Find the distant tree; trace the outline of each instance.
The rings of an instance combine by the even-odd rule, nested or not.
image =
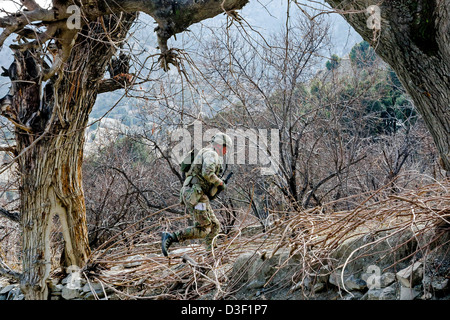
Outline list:
[[[341,58],[335,54],[333,54],[331,58],[331,59],[326,62],[326,68],[329,70],[333,70],[337,68],[338,67],[341,60]]]
[[[335,9],[339,11],[349,23],[366,41],[371,42],[378,55],[391,66],[414,102],[416,109],[422,116],[439,152],[441,165],[446,171],[450,173],[450,114],[447,109],[450,104],[450,88],[448,84],[448,75],[450,71],[450,43],[448,35],[450,34],[450,1],[444,0],[389,1],[367,0],[324,0]]]
[[[349,54],[350,59],[352,63],[359,67],[362,67],[369,66],[373,65],[375,61],[377,56],[374,49],[373,49],[367,41],[361,41],[363,42],[357,44],[353,46]]]

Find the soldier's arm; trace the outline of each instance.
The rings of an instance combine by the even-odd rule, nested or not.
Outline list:
[[[206,152],[203,157],[202,174],[203,178],[211,184],[218,186],[223,184],[223,181],[215,174],[216,168],[218,164],[218,156],[212,152]]]

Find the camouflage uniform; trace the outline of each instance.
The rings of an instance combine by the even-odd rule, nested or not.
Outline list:
[[[174,233],[179,241],[194,239],[204,238],[208,249],[211,249],[212,242],[214,238],[220,231],[220,224],[211,207],[207,193],[215,186],[221,185],[222,181],[219,177],[223,170],[222,159],[212,147],[208,147],[200,150],[194,160],[183,185],[180,191],[180,201],[185,205],[187,210],[192,216],[195,222],[194,226],[178,231]]]

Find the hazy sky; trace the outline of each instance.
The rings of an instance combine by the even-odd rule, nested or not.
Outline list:
[[[264,35],[269,35],[281,29],[284,25],[286,20],[287,0],[251,0],[240,12],[246,21],[256,30]],[[361,37],[348,25],[344,19],[337,14],[328,14],[326,19],[330,19],[331,25],[330,36],[332,43],[330,55],[335,54],[342,56],[348,53],[355,43],[362,41]],[[0,52],[0,66],[8,67],[12,60],[12,54],[6,43]],[[0,11],[5,10],[10,12],[14,12],[19,8],[18,1],[8,0],[0,0]],[[156,43],[156,33],[145,31],[142,38],[141,36],[138,41],[143,41],[148,44]],[[223,23],[224,19],[223,14],[202,23],[206,24],[211,24],[215,25],[216,22]],[[5,92],[6,78],[0,78],[0,97]],[[36,0],[42,7],[49,7],[53,1],[50,0]],[[291,2],[291,13],[296,11],[295,5]],[[308,0],[299,1],[308,4]],[[147,26],[146,30],[151,27]]]
[[[20,7],[19,0],[0,0],[0,9],[3,9],[7,11],[8,12],[13,12],[19,9]],[[51,5],[52,1],[50,0],[36,0],[36,2],[40,4],[43,7],[47,7]]]
[[[284,23],[284,17],[286,16],[287,4],[287,0],[251,0],[240,12],[243,17],[253,26],[260,29],[263,33],[272,31],[277,28],[281,27]],[[344,19],[337,14],[328,14],[327,17],[332,20],[331,38],[334,44],[335,50],[332,52],[341,55],[346,54],[356,42],[360,42],[362,40],[345,21]],[[0,0],[0,8],[10,12],[14,12],[20,7],[18,0]],[[44,7],[48,7],[52,5],[52,0],[35,0]],[[320,6],[317,2],[324,2],[322,0],[311,2],[316,7]],[[309,0],[303,0],[298,2],[308,4]],[[295,10],[295,6],[292,2],[290,10]]]

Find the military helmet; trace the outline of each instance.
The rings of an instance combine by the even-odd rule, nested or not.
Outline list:
[[[231,137],[224,133],[220,132],[219,132],[213,136],[211,142],[214,144],[223,145],[221,146],[231,147],[233,143]]]

